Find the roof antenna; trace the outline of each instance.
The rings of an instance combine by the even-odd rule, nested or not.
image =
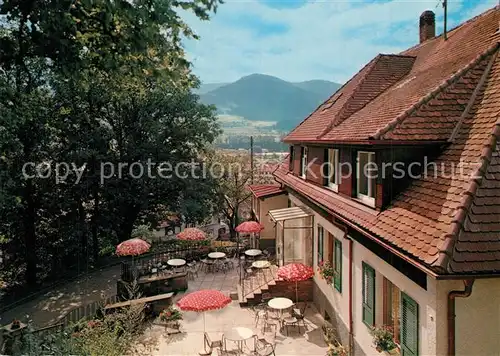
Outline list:
[[[447,38],[447,0],[443,0],[443,3],[442,3],[444,10],[444,22],[443,37],[446,42]]]

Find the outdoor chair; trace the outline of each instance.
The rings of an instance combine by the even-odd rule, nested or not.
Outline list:
[[[190,278],[194,280],[196,275],[196,279],[198,276],[198,266],[195,261],[194,263],[188,264],[187,270],[187,274],[188,278]]]
[[[253,276],[255,271],[250,267],[251,268],[244,268],[244,279],[247,279]]]
[[[259,321],[264,320],[264,322],[265,322],[268,316],[267,304],[263,303],[261,303],[256,305],[251,308],[254,313],[254,317],[255,327],[257,327],[259,323]]]
[[[213,261],[207,259],[204,259],[200,260],[202,264],[202,268],[204,272],[208,272],[212,269],[213,263]]]
[[[294,316],[298,318],[304,318],[306,307],[307,309],[307,302],[301,302],[303,303],[298,303],[295,305],[295,308],[292,309],[292,316]],[[300,307],[296,308],[298,306]]]
[[[294,316],[288,316],[283,319],[283,327],[284,327],[286,331],[286,335],[288,336],[288,333],[289,327],[297,327],[300,334],[300,327],[298,323],[298,319]]]
[[[204,347],[201,351],[200,349],[199,355],[205,356],[207,355],[211,355],[212,352],[214,348],[226,349],[223,346],[225,342],[224,337],[224,335],[222,335],[221,340],[218,340],[212,341],[209,336],[208,333],[204,332]]]
[[[230,269],[234,269],[234,264],[232,260],[230,259],[227,259],[223,260],[223,262],[225,266],[228,270]]]
[[[264,327],[262,328],[262,332],[265,333],[269,330],[272,332],[276,333],[280,325],[280,320],[274,317],[270,317],[268,314],[268,316],[265,320]]]
[[[300,309],[293,309],[292,312],[292,316],[296,318],[297,320],[297,325],[299,328],[300,331],[300,324],[301,322],[305,330],[307,330],[307,327],[305,321],[305,310],[307,306],[306,302],[305,304],[304,302]]]
[[[261,298],[262,303],[266,304],[266,306],[268,302],[273,298],[271,294],[268,292],[264,292],[266,293],[262,293]]]
[[[255,351],[254,351],[256,355],[263,356],[267,356],[271,355],[275,356],[275,345],[276,345],[274,341],[272,343],[268,341],[265,339],[259,339],[256,335],[255,338]]]
[[[256,336],[260,340],[266,340],[270,342],[274,342],[278,328],[278,323],[270,323],[266,328],[266,326],[258,332]]]

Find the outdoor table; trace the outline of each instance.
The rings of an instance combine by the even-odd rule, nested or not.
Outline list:
[[[169,266],[178,267],[184,266],[186,263],[187,262],[183,259],[171,259],[167,261],[167,263]]]
[[[265,260],[260,260],[258,261],[254,261],[251,266],[254,268],[256,268],[258,272],[256,273],[260,273],[263,277],[264,275],[264,271],[262,271],[266,268],[269,268],[271,265],[269,261]]]
[[[270,262],[265,260],[259,260],[261,261],[256,261],[252,263],[252,267],[259,269],[263,269],[268,268],[271,266]]]
[[[282,297],[279,297],[269,300],[268,304],[269,308],[277,310],[281,311],[280,312],[280,324],[282,323],[283,317],[283,310],[287,309],[293,306],[293,301],[287,298]]]
[[[263,253],[262,252],[262,251],[258,249],[250,249],[245,251],[245,255],[252,257],[255,257]]]
[[[251,329],[244,327],[235,327],[226,332],[223,334],[225,339],[236,342],[238,347],[239,351],[243,352],[243,344],[246,340],[251,339],[254,335],[254,331]]]
[[[225,258],[226,256],[226,254],[222,252],[211,252],[213,253],[209,253],[208,256],[209,258],[216,259]]]

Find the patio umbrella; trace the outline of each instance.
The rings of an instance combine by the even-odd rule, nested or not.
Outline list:
[[[259,233],[264,229],[263,225],[256,221],[245,221],[237,226],[235,229],[238,233],[253,233],[251,234]],[[255,239],[255,235],[253,235],[253,239]],[[252,248],[254,247],[256,246],[252,246]]]
[[[245,221],[237,226],[235,230],[238,232],[247,233],[257,233],[261,232],[264,228],[259,222],[255,221]]]
[[[117,256],[135,256],[140,255],[150,250],[150,244],[143,240],[139,238],[135,238],[124,241],[117,246],[116,251]]]
[[[143,240],[139,238],[134,238],[124,241],[117,246],[116,251],[116,255],[121,256],[132,256],[132,269],[135,265],[134,260],[134,256],[140,255],[150,250],[150,244]]]
[[[277,272],[277,276],[287,281],[294,281],[296,285],[296,302],[298,302],[298,292],[297,285],[298,281],[302,281],[306,280],[310,278],[315,274],[313,268],[302,263],[290,263],[278,268]]]
[[[205,232],[197,228],[187,228],[177,234],[177,238],[181,240],[205,240],[206,236]]]
[[[203,312],[204,333],[205,331],[205,311],[215,310],[223,308],[228,305],[232,301],[229,297],[217,290],[202,290],[194,292],[188,294],[179,300],[177,304],[180,309],[184,311],[190,311]]]

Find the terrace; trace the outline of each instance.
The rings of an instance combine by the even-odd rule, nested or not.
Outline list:
[[[295,301],[295,293],[289,282],[283,281],[276,277],[275,256],[263,252],[255,256],[247,256],[244,252],[249,246],[244,244],[238,249],[230,242],[213,242],[210,246],[194,242],[191,247],[173,249],[149,254],[136,258],[135,265],[144,275],[137,280],[146,282],[150,289],[145,289],[148,304],[156,304],[155,297],[167,291],[151,290],[151,280],[184,276],[187,289],[174,290],[175,297],[167,299],[168,304],[175,304],[184,296],[192,292],[209,289],[220,291],[233,300],[225,309],[206,313],[206,330],[212,340],[219,340],[223,334],[228,336],[233,328],[238,327],[250,330],[252,337],[239,348],[240,353],[252,353],[255,347],[254,337],[270,339],[277,355],[291,355],[307,353],[314,355],[324,355],[327,349],[321,329],[324,322],[311,303],[304,309],[305,323],[300,324],[300,330],[294,325],[277,329],[270,336],[266,321],[255,322],[256,305],[265,305],[271,297],[284,297]],[[10,320],[26,315],[26,320],[22,319],[23,324],[29,322],[37,330],[53,332],[72,327],[84,320],[92,321],[100,308],[106,313],[116,307],[121,309],[132,306],[114,295],[119,294],[119,285],[130,271],[121,264],[76,280],[60,288],[56,288],[35,300],[22,305],[3,314],[1,319]],[[183,316],[179,333],[171,335],[164,326],[159,326],[156,319],[149,318],[135,337],[131,354],[172,355],[196,355],[204,346],[203,315],[193,312],[182,312]],[[169,260],[187,259],[186,266],[164,270]],[[234,353],[238,343],[227,341],[226,351]],[[226,256],[218,261],[210,258],[215,250]],[[270,321],[280,313],[268,307]],[[289,315],[293,308],[291,303],[283,315]],[[301,295],[298,300],[310,300],[310,296]],[[251,268],[257,265],[265,268]],[[162,248],[155,246],[154,251]],[[247,294],[242,298],[243,290]],[[159,303],[161,308],[167,305]]]

